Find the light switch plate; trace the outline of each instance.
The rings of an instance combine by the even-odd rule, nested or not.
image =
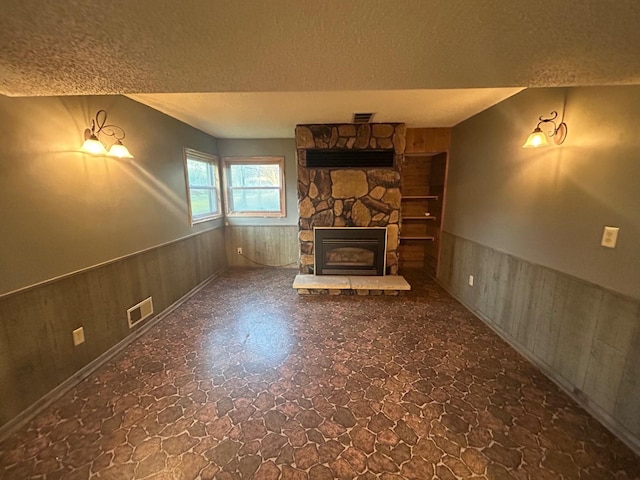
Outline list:
[[[601,245],[608,248],[615,248],[616,246],[619,229],[618,227],[613,227],[605,226],[604,229],[602,238]]]

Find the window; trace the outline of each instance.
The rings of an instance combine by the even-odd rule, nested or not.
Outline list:
[[[284,176],[284,157],[225,157],[223,161],[223,165],[225,185],[225,203],[227,216],[261,216],[282,217],[286,216],[285,205]]]
[[[188,200],[191,223],[192,225],[198,223],[221,217],[222,216],[219,185],[218,160],[215,156],[195,151],[191,149],[185,148],[184,152],[186,181],[188,189]]]

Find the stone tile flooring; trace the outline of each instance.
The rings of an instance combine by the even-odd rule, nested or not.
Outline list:
[[[551,382],[438,287],[414,275],[406,275],[414,290],[401,297],[318,296],[300,297],[291,287],[295,271],[283,269],[230,270],[119,355],[0,446],[0,479],[45,479],[271,479],[276,480],[484,478],[489,479],[640,479],[640,459],[579,408]]]

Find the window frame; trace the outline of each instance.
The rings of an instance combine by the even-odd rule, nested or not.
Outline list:
[[[285,156],[265,156],[237,157],[223,156],[222,162],[225,214],[226,217],[261,217],[282,218],[286,217],[286,199],[285,176],[284,165],[285,167]],[[280,185],[279,187],[232,187],[230,180],[230,167],[234,165],[247,165],[247,164],[270,165],[278,165]],[[279,190],[280,208],[278,211],[233,211],[230,207],[234,204],[231,200],[231,194],[233,189],[242,190],[258,190],[262,189],[275,190]]]
[[[188,147],[184,147],[183,161],[189,216],[191,226],[224,217],[222,204],[221,191],[222,185],[220,181],[219,168],[219,158],[215,155],[199,151]],[[206,189],[215,191],[215,196],[217,203],[217,211],[194,217],[191,199],[191,188],[198,189]],[[192,185],[189,178],[188,161],[190,159],[208,164],[212,167],[213,175],[214,185]]]

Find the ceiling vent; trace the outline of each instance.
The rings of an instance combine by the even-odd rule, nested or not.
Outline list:
[[[354,113],[352,123],[357,124],[370,123],[374,113]]]

